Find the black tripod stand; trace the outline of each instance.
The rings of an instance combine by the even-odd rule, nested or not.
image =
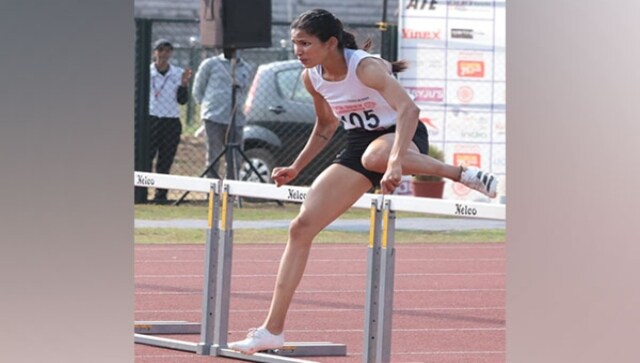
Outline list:
[[[262,184],[266,182],[255,167],[251,162],[242,149],[241,145],[236,138],[236,111],[238,106],[236,100],[237,90],[241,87],[237,83],[236,77],[237,63],[236,49],[232,50],[230,59],[231,69],[230,75],[231,79],[231,110],[230,121],[227,128],[225,139],[225,146],[223,150],[214,160],[210,161],[207,167],[199,177],[204,177],[210,173],[212,173],[216,179],[221,179],[214,167],[221,158],[225,155],[226,167],[226,178],[232,180],[238,180],[238,172],[236,156],[236,152],[240,155],[250,168],[250,171],[244,176],[243,180],[247,180],[251,173],[255,173]],[[190,193],[187,190],[173,205],[179,205],[186,197]],[[238,199],[239,206],[241,206],[241,200]]]

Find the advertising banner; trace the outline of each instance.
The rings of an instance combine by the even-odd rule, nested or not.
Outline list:
[[[398,59],[409,61],[409,69],[398,74],[398,79],[421,109],[420,120],[427,127],[431,144],[445,152],[445,162],[456,165],[462,163],[479,167],[495,174],[500,180],[498,191],[499,196],[506,196],[506,130],[505,33],[506,1],[463,1],[401,0],[399,4],[398,45]],[[443,198],[469,200],[488,200],[484,196],[452,181],[447,181]]]

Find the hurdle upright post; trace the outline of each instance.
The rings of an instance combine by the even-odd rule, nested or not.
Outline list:
[[[213,327],[216,325],[216,306],[218,294],[217,282],[218,278],[218,274],[219,254],[218,249],[220,237],[219,227],[220,215],[220,189],[222,185],[222,180],[219,180],[217,184],[212,184],[209,194],[208,223],[207,238],[205,249],[205,266],[202,308],[200,340],[197,349],[197,354],[207,355],[211,354],[211,348],[214,343],[215,335]]]
[[[363,363],[369,363],[376,362],[377,349],[379,337],[378,335],[379,313],[379,294],[381,251],[381,236],[380,232],[381,226],[381,211],[378,203],[378,199],[372,199],[370,210],[370,228],[369,237],[366,290],[364,331],[363,354]]]
[[[378,323],[377,330],[376,363],[390,363],[391,357],[392,315],[393,308],[395,261],[395,213],[391,208],[391,200],[384,200],[382,215],[381,256],[379,282],[380,280],[379,297]]]
[[[216,302],[215,337],[214,344],[219,348],[227,348],[229,313],[229,308],[231,285],[233,238],[233,230],[232,226],[233,220],[233,213],[234,197],[229,194],[229,186],[224,184],[221,199],[222,206],[221,211],[221,227],[222,237],[218,254],[218,263],[217,286]]]

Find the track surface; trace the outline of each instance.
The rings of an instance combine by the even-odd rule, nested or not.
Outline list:
[[[396,266],[391,361],[395,363],[423,362],[454,363],[505,363],[505,244],[422,244],[418,245],[402,244],[396,247]],[[367,261],[367,246],[351,244],[318,244],[313,247],[305,275],[289,312],[285,334],[287,341],[329,341],[346,344],[348,355],[344,357],[314,357],[309,360],[330,363],[362,362],[364,313]],[[139,245],[135,249],[135,321],[179,321],[200,322],[204,264],[204,245]],[[261,324],[269,304],[278,264],[284,245],[258,244],[234,245],[229,330],[229,341],[243,338],[247,330]],[[241,362],[224,358],[199,356],[192,353],[135,344],[135,363]],[[173,337],[196,342],[199,335]]]

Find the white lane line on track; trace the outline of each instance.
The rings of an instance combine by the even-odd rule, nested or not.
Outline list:
[[[397,262],[470,262],[488,262],[505,261],[505,258],[429,258],[421,258],[405,259],[398,257],[396,259]],[[136,260],[135,263],[203,263],[204,261],[200,259],[194,260],[162,259],[164,260]],[[330,262],[334,263],[341,262],[366,262],[366,259],[313,259],[309,262]],[[280,259],[238,259],[232,261],[235,263],[239,262],[260,263],[276,263],[280,262]]]
[[[396,244],[396,248],[404,250],[411,249],[428,250],[451,249],[478,249],[482,250],[489,249],[506,249],[504,244],[496,245],[449,245],[444,246],[418,245],[400,243]],[[204,251],[205,246],[204,245],[179,247],[160,247],[148,245],[146,246],[136,246],[134,250],[149,251]],[[319,244],[313,245],[312,250],[327,250],[367,250],[366,243],[360,244],[355,244],[352,246],[337,246],[329,244]],[[234,250],[283,250],[286,244],[284,244],[258,246],[254,245],[235,245]]]
[[[395,274],[395,277],[410,277],[433,276],[504,276],[506,273],[496,272],[488,272],[486,273],[413,273]],[[203,274],[195,275],[190,274],[188,275],[135,275],[134,278],[203,278]],[[363,273],[362,274],[358,273],[359,274],[305,274],[304,278],[313,277],[363,277],[367,275]],[[240,275],[232,275],[232,278],[249,278],[272,277],[276,277],[276,274],[242,274]]]
[[[486,355],[501,354],[505,354],[505,351],[438,351],[434,352],[428,351],[422,351],[420,352],[393,352],[392,355],[450,355],[477,355],[481,354]]]
[[[493,355],[498,354],[503,355],[506,351],[438,351],[436,352],[394,352],[390,355],[394,357],[400,355]],[[190,357],[189,353],[181,354],[150,354],[147,353],[143,354],[136,354],[135,356],[136,360],[140,359],[141,360],[153,359],[153,360],[169,358],[181,358]],[[422,363],[422,361],[409,361],[405,362],[394,359],[393,361],[397,363]],[[349,352],[348,356],[362,356],[363,352]]]
[[[506,351],[438,351],[434,352],[428,351],[423,351],[419,352],[393,352],[392,355],[460,355],[481,354],[504,354]]]
[[[391,356],[406,355],[493,355],[498,354],[503,355],[506,351],[432,351],[421,352],[392,352]],[[143,354],[135,354],[136,359],[155,359],[153,360],[168,358],[181,358],[190,357],[189,353],[179,354],[150,354],[147,353]],[[361,352],[349,352],[348,356],[360,356],[364,354]],[[394,359],[393,361],[397,363],[423,363],[420,361],[413,362],[411,361],[406,362],[398,361]]]
[[[400,293],[425,292],[460,292],[464,293],[475,292],[504,292],[506,289],[400,289],[393,292]],[[349,293],[365,293],[365,290],[302,290],[300,291],[296,291],[296,294],[316,294]],[[147,292],[136,292],[135,295],[202,295],[202,292],[176,292],[172,291],[168,292],[160,291],[149,291]],[[274,290],[267,290],[265,291],[232,291],[232,294],[241,295],[266,294],[272,294]]]
[[[394,309],[393,312],[408,312],[431,311],[476,311],[505,310],[505,307],[436,307],[434,308],[408,308]],[[330,309],[290,309],[288,313],[304,313],[308,312],[319,313],[332,313],[351,312],[355,311],[364,313],[363,309],[359,308],[354,308],[346,309],[348,308],[337,309],[334,308]],[[201,313],[202,309],[178,310],[135,310],[135,313]],[[262,309],[230,309],[230,313],[266,313],[268,310],[264,308]]]
[[[404,329],[397,329],[393,328],[391,332],[465,332],[488,331],[505,331],[507,328],[426,328]],[[361,333],[364,331],[361,329],[314,329],[310,330],[298,329],[300,330],[290,329],[292,330],[287,329],[286,332],[289,333]],[[230,330],[229,333],[246,333],[246,330]]]

